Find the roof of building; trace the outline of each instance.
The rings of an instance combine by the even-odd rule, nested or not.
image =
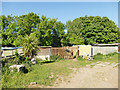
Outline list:
[[[120,43],[116,43],[112,44],[90,44],[93,46],[116,46],[120,45]],[[72,45],[75,46],[81,46],[79,45]]]
[[[115,43],[113,44],[92,44],[92,46],[118,46],[120,43]]]
[[[1,50],[12,50],[20,48],[23,48],[21,47],[1,47]]]

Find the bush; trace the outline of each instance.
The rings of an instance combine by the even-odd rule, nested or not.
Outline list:
[[[36,64],[43,64],[41,63],[42,59],[38,58],[35,58]]]
[[[18,57],[19,55],[17,49],[15,51],[15,57]]]
[[[24,55],[30,59],[35,58],[33,57],[37,55],[37,51],[39,51],[38,47],[39,48],[38,46],[39,44],[38,40],[39,42],[38,38],[37,38],[35,33],[31,33],[29,36],[27,35],[23,38],[22,39],[21,45],[23,50]]]
[[[106,55],[104,55],[100,53],[98,53],[98,54],[93,56],[93,59],[98,60],[100,60],[110,58],[110,57],[115,55],[119,53],[116,52],[114,53],[110,53]]]
[[[78,56],[77,60],[81,60],[81,61],[85,60],[85,58],[84,60],[82,56]]]
[[[33,69],[31,68],[33,64],[32,63],[31,61],[26,60],[21,63],[24,64],[27,70],[30,71]]]
[[[119,53],[115,52],[114,53],[110,53],[105,56],[112,56]]]
[[[19,55],[17,49],[15,51],[15,57],[12,61],[14,62],[11,63],[16,64],[22,64],[22,63],[25,59],[25,57]]]
[[[19,56],[15,56],[15,58],[14,58],[12,63],[15,64],[22,64],[22,63],[26,58],[22,56],[18,55]]]
[[[2,61],[2,67],[4,67],[6,65],[4,64],[8,62],[6,61],[8,60],[4,59],[0,61]]]
[[[100,53],[98,53],[98,54],[93,56],[93,59],[98,60],[102,60],[104,55]]]
[[[10,73],[9,67],[11,66],[11,63],[4,63],[4,66],[2,65],[2,73],[3,75],[8,75]],[[3,64],[3,63],[2,63]]]
[[[52,55],[54,56],[50,56],[50,60],[54,61],[63,60],[63,58],[61,58],[61,57],[57,55]]]

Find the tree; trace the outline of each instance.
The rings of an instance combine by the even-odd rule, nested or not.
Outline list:
[[[17,18],[18,32],[17,31],[18,35],[22,35],[23,36],[27,34],[28,35],[29,35],[35,31],[36,29],[37,22],[38,23],[40,23],[40,20],[38,15],[33,13],[34,12],[30,13],[26,14],[28,15],[22,15],[18,17]]]
[[[64,44],[64,39],[62,38],[66,38],[64,36],[65,33],[64,32],[65,27],[64,24],[59,21],[56,20],[58,19],[54,19],[46,18],[46,16],[41,16],[41,19],[37,14],[33,13],[29,13],[26,15],[16,16],[12,16],[8,15],[7,17],[3,15],[1,16],[2,24],[1,22],[2,30],[2,39],[3,37],[2,44],[4,46],[13,46],[17,47],[20,46],[21,40],[21,38],[27,35],[29,36],[31,33],[35,33],[37,38],[38,38],[39,44],[39,45],[46,46],[60,46],[64,45],[63,42]]]
[[[111,20],[110,20],[106,17],[102,17],[102,18],[99,16],[94,16],[96,17],[92,16],[86,16],[84,17],[80,17],[75,19],[71,22],[72,21],[68,21],[66,24],[66,27],[68,31],[67,33],[70,41],[70,44],[91,44],[106,43],[106,44],[109,43],[117,43],[118,41],[118,28],[116,24]]]
[[[120,43],[120,29],[119,27],[118,34],[118,43]]]
[[[41,22],[37,24],[36,34],[39,40],[40,44],[40,45],[45,46],[50,46],[48,45],[53,46],[61,46],[62,42],[62,40],[64,36],[65,32],[64,34],[64,28],[65,28],[64,24],[63,24],[59,21],[56,20],[58,19],[54,19],[46,18],[46,16],[42,16],[40,20],[41,20]]]
[[[16,47],[20,46],[20,45],[22,41],[23,36],[22,35],[18,35],[16,39],[15,41],[14,39],[13,45]]]
[[[2,45],[5,46],[13,46],[13,43],[16,38],[17,34],[16,33],[16,29],[17,27],[15,22],[15,18],[13,15],[13,17],[9,15],[6,17],[3,15],[1,16],[0,16],[2,20],[1,25],[2,29],[1,27],[2,31]]]
[[[37,53],[38,49],[38,45],[39,43],[37,38],[36,37],[35,33],[31,33],[29,36],[27,35],[23,38],[22,39],[21,45],[23,49],[24,55],[30,59],[32,59]]]

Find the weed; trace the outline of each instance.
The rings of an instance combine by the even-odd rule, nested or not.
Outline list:
[[[93,56],[93,59],[96,60],[102,60],[103,58],[103,54],[99,53],[98,54]]]
[[[42,59],[38,58],[35,58],[35,60],[36,64],[40,64],[41,66],[42,62]]]
[[[63,60],[63,58],[62,58],[58,55],[52,55],[54,56],[50,56],[50,60],[53,61]]]
[[[84,60],[82,56],[78,56],[77,60],[84,61],[85,59]]]

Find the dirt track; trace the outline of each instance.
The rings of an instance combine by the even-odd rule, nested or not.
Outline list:
[[[57,82],[57,79],[53,86],[49,86],[45,87],[47,86],[36,85],[32,85],[32,87],[30,84],[29,88],[118,88],[118,64],[113,63],[111,64],[107,62],[99,62],[95,63],[90,64],[92,65],[88,65],[85,67],[79,68],[78,70],[75,68],[70,68],[73,69],[74,72],[70,75],[64,80],[62,76],[62,81],[59,82],[59,79]]]
[[[76,71],[74,68],[74,73],[73,73],[68,77],[66,81],[62,81],[61,83],[57,84],[56,84],[50,88],[118,88],[118,68],[116,64],[114,63],[109,65],[109,63],[105,62],[106,63],[99,62],[101,63],[96,63],[91,65],[87,65],[87,67],[81,68],[76,72]],[[91,67],[92,66],[94,67]]]

